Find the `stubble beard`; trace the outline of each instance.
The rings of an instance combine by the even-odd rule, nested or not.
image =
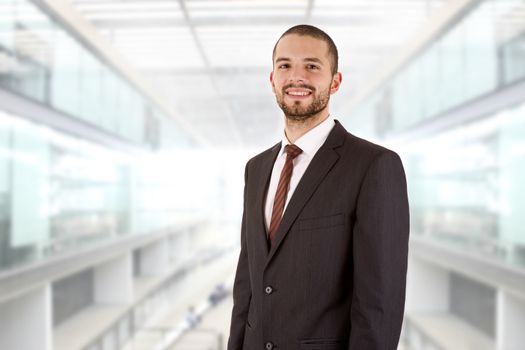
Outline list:
[[[281,94],[276,94],[277,103],[284,113],[286,118],[292,121],[299,122],[305,122],[318,114],[327,107],[330,98],[329,87],[316,95],[316,90],[310,86],[299,86],[301,87],[305,87],[310,89],[314,98],[310,104],[303,106],[301,101],[295,101],[292,106],[286,104],[284,100],[286,95],[285,90],[293,86],[286,86],[281,90]]]

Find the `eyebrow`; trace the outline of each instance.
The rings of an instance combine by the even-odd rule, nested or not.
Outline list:
[[[304,59],[303,60],[303,61],[308,62],[313,62],[317,63],[321,65],[323,65],[323,62],[319,59],[315,57],[308,57]],[[291,61],[291,59],[286,57],[278,57],[275,61],[275,63],[278,63],[284,61]]]
[[[323,65],[323,62],[319,59],[315,57],[310,57],[312,58],[305,58],[304,61],[311,62],[315,62],[321,64],[319,65]]]
[[[290,59],[288,58],[282,57],[278,57],[275,61],[276,63],[284,61],[290,61]]]

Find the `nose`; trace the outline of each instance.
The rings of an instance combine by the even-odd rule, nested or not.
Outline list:
[[[296,82],[305,82],[306,80],[305,71],[302,67],[298,66],[296,66],[291,69],[289,78],[289,82],[293,83]]]

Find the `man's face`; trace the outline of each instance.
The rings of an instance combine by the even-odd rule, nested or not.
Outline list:
[[[327,43],[319,39],[301,35],[291,34],[281,38],[276,47],[273,65],[273,71],[270,75],[270,79],[277,102],[287,118],[299,121],[314,117],[327,108],[330,96],[338,90],[341,82],[341,73],[332,75]]]

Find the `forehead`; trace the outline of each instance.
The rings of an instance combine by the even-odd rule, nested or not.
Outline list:
[[[277,44],[274,59],[282,57],[299,59],[307,57],[315,57],[324,60],[328,60],[328,44],[324,41],[320,39],[305,35],[290,34],[281,38]]]

